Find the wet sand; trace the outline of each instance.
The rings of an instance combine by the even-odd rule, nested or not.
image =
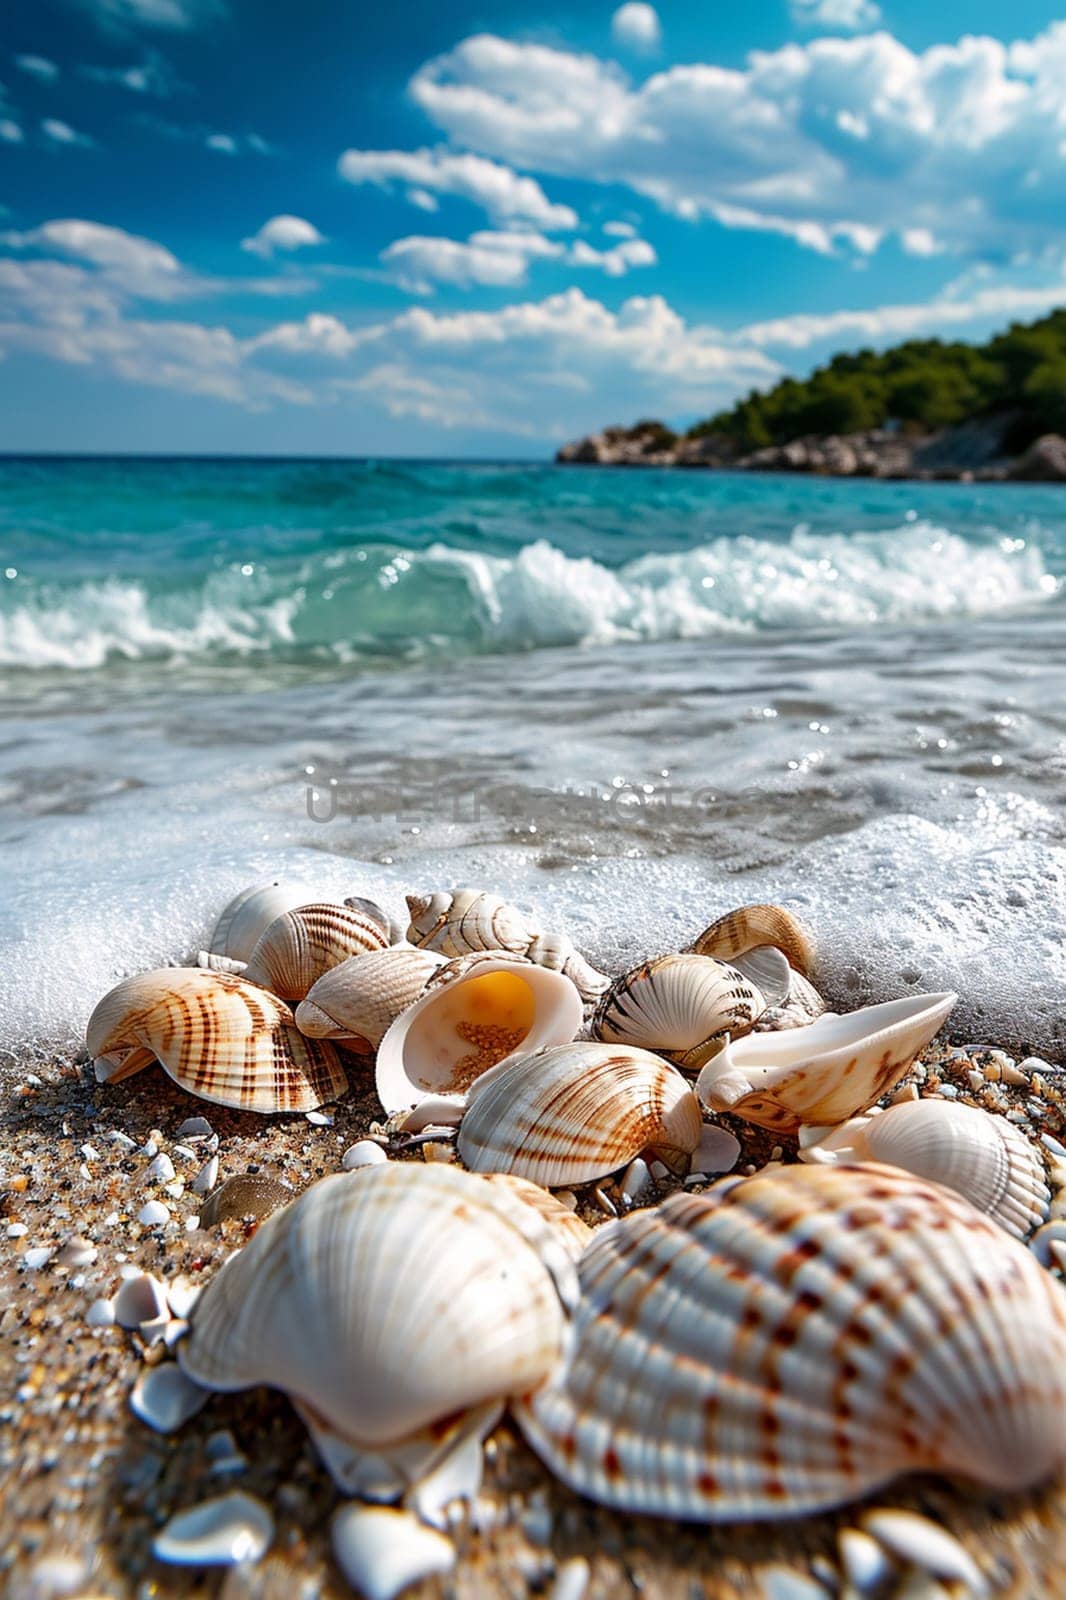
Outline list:
[[[204,1115],[220,1138],[221,1178],[255,1169],[299,1188],[339,1168],[341,1154],[380,1114],[365,1077],[353,1071],[353,1093],[335,1109],[333,1126],[313,1126],[303,1118],[261,1119],[206,1105],[182,1093],[155,1067],[117,1086],[97,1086],[86,1064],[50,1057],[22,1063],[8,1077],[0,1128],[0,1386],[0,1589],[13,1600],[144,1600],[195,1595],[237,1600],[341,1600],[352,1593],[329,1554],[329,1520],[340,1499],[285,1398],[263,1390],[212,1398],[177,1434],[156,1435],[130,1413],[128,1394],[144,1362],[161,1356],[118,1327],[93,1330],[84,1321],[91,1300],[114,1293],[124,1262],[168,1280],[181,1273],[203,1283],[255,1225],[234,1219],[209,1230],[184,1226],[203,1203],[190,1192],[171,1198],[145,1180],[150,1158],[140,1150],[152,1134],[188,1184],[201,1164],[174,1153],[176,1130],[187,1117]],[[454,1573],[409,1592],[458,1600],[548,1594],[560,1565],[578,1555],[592,1566],[585,1600],[639,1595],[648,1600],[811,1600],[840,1593],[836,1531],[855,1524],[856,1507],[791,1523],[712,1527],[617,1515],[583,1501],[553,1480],[506,1421],[489,1439],[483,1493],[453,1534],[460,1555]],[[932,1478],[914,1478],[880,1491],[867,1503],[918,1510],[958,1535],[985,1574],[991,1594],[1017,1600],[1061,1600],[1066,1594],[1066,1483],[1018,1496],[982,1493]],[[151,1556],[151,1538],[173,1513],[235,1486],[258,1496],[272,1509],[277,1529],[271,1552],[255,1567],[201,1570],[164,1566]],[[955,1088],[960,1100],[1026,1115],[1026,1131],[1066,1143],[1065,1076],[1051,1073],[1037,1086],[989,1081],[975,1092],[970,1075],[1000,1069],[987,1051],[966,1056],[933,1047],[916,1073],[922,1094]],[[27,1266],[26,1251],[61,1244],[79,1234],[99,1252],[88,1267]],[[213,1472],[206,1440],[220,1429],[231,1431],[248,1464],[237,1476]],[[738,1169],[770,1159],[776,1141],[765,1132],[722,1117],[743,1143]],[[140,1226],[136,1213],[153,1196],[165,1199],[173,1218],[163,1229]],[[580,1213],[593,1225],[606,1220],[588,1190],[579,1193]],[[931,1600],[962,1591],[930,1583],[905,1593]],[[904,1594],[903,1579],[876,1600]],[[663,1197],[673,1183],[647,1194],[646,1204]],[[6,1238],[9,1225],[25,1224],[26,1234]],[[1063,1180],[1062,1167],[1048,1174],[1054,1190]],[[785,1140],[781,1159],[794,1159],[794,1147]]]

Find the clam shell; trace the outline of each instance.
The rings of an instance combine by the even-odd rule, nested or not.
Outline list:
[[[316,980],[330,969],[360,953],[389,947],[391,928],[387,914],[369,901],[353,901],[340,905],[325,902],[305,905],[276,917],[257,941],[243,974],[246,981],[259,984],[286,1001],[302,1001]]]
[[[790,965],[805,977],[809,977],[815,961],[815,950],[813,936],[796,915],[782,907],[770,904],[756,904],[739,908],[716,920],[700,934],[691,947],[694,952],[727,962],[761,946],[774,946],[786,956]]]
[[[1047,1214],[1050,1198],[1040,1158],[1025,1135],[1005,1118],[953,1101],[931,1098],[897,1104],[882,1112],[853,1119],[833,1129],[801,1130],[801,1158],[808,1162],[874,1161],[897,1167],[963,1194],[974,1206],[1016,1237],[1023,1237],[1042,1222]]]
[[[836,1124],[866,1109],[896,1083],[944,1022],[958,997],[953,992],[914,996],[840,1015],[828,1012],[808,1026],[776,1033],[755,1033],[726,1045],[704,1065],[695,1087],[703,1105],[715,1111],[730,1111],[751,1122],[782,1131],[795,1130],[801,1123]]]
[[[525,956],[533,962],[568,975],[586,1001],[600,996],[610,980],[590,966],[563,933],[546,933],[515,906],[486,891],[468,888],[434,893],[428,897],[406,896],[411,919],[406,936],[411,944],[456,958],[472,952],[498,950]]]
[[[318,978],[296,1010],[297,1025],[309,1036],[361,1042],[368,1048],[376,1050],[392,1022],[421,995],[429,978],[448,961],[444,955],[403,945],[356,955],[334,967]]]
[[[592,1031],[595,1038],[668,1052],[685,1068],[696,1070],[727,1033],[733,1038],[750,1030],[767,1005],[761,992],[736,969],[720,961],[690,953],[665,955],[644,963],[616,980],[602,998],[593,1018]]]
[[[260,937],[277,917],[308,903],[314,898],[306,888],[273,880],[267,883],[249,886],[230,901],[218,918],[206,953],[246,963]]]
[[[575,1269],[560,1236],[523,1198],[451,1167],[391,1163],[321,1180],[262,1225],[245,1248],[227,1261],[196,1302],[178,1357],[187,1374],[204,1387],[229,1391],[264,1383],[288,1393],[316,1429],[378,1456],[400,1446],[409,1462],[413,1443],[424,1442],[420,1466],[438,1450],[443,1420],[536,1387],[553,1370],[567,1347],[568,1315],[576,1293]]]
[[[681,1075],[654,1054],[629,1047],[583,1042],[541,1050],[501,1064],[474,1084],[458,1136],[459,1155],[470,1169],[482,1172],[507,1172],[550,1188],[588,1183],[620,1169],[645,1151],[675,1172],[684,1172],[700,1139],[702,1121],[697,1100]]]
[[[1006,1490],[1041,1482],[1066,1459],[1066,1295],[1023,1247],[953,1192],[888,1167],[797,1166],[769,1168],[751,1178],[725,1179],[705,1195],[680,1195],[600,1229],[582,1259],[573,1356],[555,1378],[514,1409],[523,1432],[550,1468],[578,1492],[628,1510],[709,1521],[784,1517],[845,1503],[908,1471],[958,1474]]]
[[[576,1262],[593,1236],[592,1229],[545,1188],[509,1173],[484,1174],[484,1182],[494,1186],[501,1186],[530,1206],[557,1231],[569,1255]]]
[[[124,980],[99,1002],[88,1023],[86,1042],[100,1081],[117,1081],[148,1065],[154,1057],[181,1088],[211,1102],[260,1113],[307,1111],[347,1093],[347,1078],[330,1043],[306,1039],[297,1028],[289,1007],[270,993],[237,977],[195,968],[164,968]]]
[[[565,975],[523,960],[486,954],[453,962],[433,974],[422,997],[400,1015],[388,1029],[378,1049],[375,1074],[378,1097],[387,1114],[402,1111],[431,1095],[464,1093],[486,1071],[517,1053],[570,1041],[582,1026],[583,1010],[578,990]]]

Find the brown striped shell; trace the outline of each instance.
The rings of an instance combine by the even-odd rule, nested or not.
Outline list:
[[[754,984],[727,963],[692,953],[662,955],[637,967],[615,980],[600,1002],[592,1020],[593,1036],[603,1041],[624,1043],[667,1053],[687,1070],[696,1071],[725,1035],[735,1037],[749,1031],[765,1009],[764,997]]]
[[[228,902],[219,916],[206,953],[240,963],[247,963],[260,936],[279,915],[309,903],[314,897],[307,889],[275,879],[267,883],[249,886]]]
[[[761,946],[770,945],[783,952],[792,967],[805,977],[809,977],[815,961],[815,949],[812,935],[796,915],[782,907],[771,904],[755,904],[739,908],[716,920],[699,935],[691,947],[694,952],[727,962]]]
[[[330,969],[360,953],[388,948],[390,941],[390,924],[386,912],[367,900],[349,900],[342,905],[326,902],[303,905],[276,918],[257,941],[242,975],[247,981],[258,984],[291,1003],[303,1000],[316,980]]]
[[[1066,1460],[1066,1294],[1027,1250],[953,1192],[888,1167],[774,1166],[749,1178],[727,1179],[703,1195],[678,1195],[599,1230],[582,1259],[573,1358],[555,1379],[515,1409],[523,1433],[550,1468],[577,1491],[624,1510],[706,1521],[786,1517],[848,1502],[904,1473],[930,1470],[1013,1491],[1041,1482]]]
[[[412,945],[434,950],[453,958],[482,951],[499,951],[519,955],[570,978],[585,1000],[595,999],[606,989],[609,979],[591,967],[564,933],[546,933],[519,909],[487,891],[466,888],[420,896],[406,896],[411,920],[405,936]]]
[[[774,1033],[753,1033],[723,1046],[702,1068],[696,1087],[702,1105],[715,1112],[729,1111],[747,1120],[780,1131],[794,1131],[801,1124],[834,1125],[864,1110],[891,1089],[942,1025],[958,998],[953,992],[911,996],[842,1015],[826,1013],[807,1026]]]
[[[458,1151],[466,1166],[478,1172],[507,1172],[550,1188],[588,1183],[617,1170],[645,1151],[675,1172],[685,1173],[701,1135],[702,1121],[697,1100],[682,1076],[658,1057],[644,1050],[587,1042],[578,1042],[539,1050],[502,1063],[474,1082],[458,1136]]]
[[[404,944],[358,954],[331,968],[317,979],[296,1010],[296,1023],[307,1036],[356,1042],[367,1049],[376,1049],[393,1021],[420,997],[428,981],[447,962],[445,957],[430,951],[416,950]]]
[[[171,1078],[189,1092],[214,1103],[262,1113],[307,1111],[346,1094],[348,1081],[331,1044],[305,1038],[297,1028],[290,1008],[274,995],[236,976],[194,968],[164,968],[126,979],[109,992],[96,1007],[87,1026],[87,1045],[100,1082],[119,1081],[158,1059]]]
[[[545,1188],[509,1173],[489,1173],[483,1175],[483,1181],[494,1186],[502,1186],[515,1196],[534,1208],[559,1236],[572,1260],[577,1261],[593,1236],[592,1229],[577,1215]]]

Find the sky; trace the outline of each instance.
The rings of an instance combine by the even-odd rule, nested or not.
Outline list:
[[[0,30],[0,451],[545,457],[567,438],[650,415],[683,427],[789,372],[803,375],[835,352],[928,335],[973,339],[1066,302],[1066,23],[1037,1],[752,0],[744,7],[626,4],[392,0],[37,0],[7,8]]]

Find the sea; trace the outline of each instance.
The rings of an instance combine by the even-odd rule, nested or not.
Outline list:
[[[245,885],[281,877],[317,896],[371,894],[401,916],[404,894],[474,883],[508,895],[610,970],[686,943],[712,918],[744,902],[777,899],[806,917],[819,941],[819,981],[838,1010],[921,990],[956,989],[953,1037],[1066,1058],[1066,492],[1061,487],[896,483],[513,463],[317,460],[7,458],[0,462],[0,1043],[10,1060],[78,1042],[94,1001],[127,972],[196,957],[226,900]]]

